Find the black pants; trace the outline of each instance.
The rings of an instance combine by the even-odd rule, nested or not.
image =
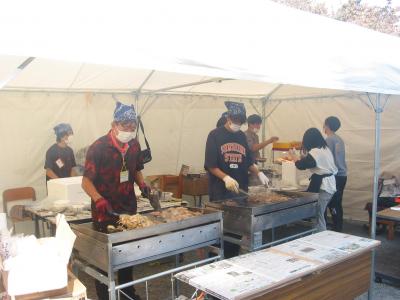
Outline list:
[[[131,267],[127,267],[129,268],[122,269],[118,271],[118,283],[120,284],[129,282],[133,281],[133,268]],[[96,280],[95,279],[96,292],[99,300],[108,300],[109,298],[108,287],[100,282]],[[140,299],[136,296],[134,287],[129,287],[121,290],[133,299]],[[121,299],[127,299],[122,293],[121,294]]]
[[[224,241],[224,258],[227,259],[234,257],[239,255],[240,251],[240,246],[226,241]]]
[[[347,176],[335,176],[336,184],[336,191],[328,205],[329,210],[331,214],[333,223],[333,227],[332,229],[337,232],[342,232],[343,228],[343,211],[342,202],[343,192],[345,188],[347,180]],[[325,220],[327,216],[327,215],[326,211],[325,214]]]

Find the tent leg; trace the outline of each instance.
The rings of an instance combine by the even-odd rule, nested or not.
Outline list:
[[[267,124],[266,115],[266,104],[267,100],[265,99],[263,99],[262,102],[262,120],[263,124],[262,129],[262,141],[265,141],[266,137],[266,122]],[[262,148],[262,157],[265,157],[265,148]],[[264,169],[265,165],[265,162],[262,162],[262,166]]]
[[[380,153],[381,131],[381,113],[383,112],[383,108],[381,106],[381,100],[380,102],[381,95],[377,94],[376,102],[376,106],[374,107],[375,113],[375,146],[374,169],[374,174],[373,197],[372,217],[371,224],[371,239],[376,239],[376,214],[377,210],[378,190],[378,183],[380,168]],[[372,252],[371,270],[370,287],[368,293],[368,298],[369,300],[373,299],[373,295],[375,272],[375,249]]]

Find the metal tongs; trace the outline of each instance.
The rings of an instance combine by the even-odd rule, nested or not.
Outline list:
[[[161,211],[160,198],[161,200],[162,190],[161,192],[158,188],[159,184],[159,178],[153,179],[155,180],[150,181],[150,185],[151,189],[150,194],[148,198],[152,207],[153,207],[154,211]]]
[[[240,193],[246,195],[244,196],[250,197],[251,195],[247,192],[244,190],[240,188],[238,189]],[[264,185],[262,186],[266,188],[266,189],[267,194],[270,190],[268,190],[268,186],[266,185]]]
[[[125,210],[118,212],[117,212],[113,210],[106,210],[106,214],[112,217],[118,217],[118,218],[122,215],[131,215],[133,214],[126,209],[126,208],[122,208]]]
[[[244,190],[240,188],[239,189],[238,188],[239,192],[247,196],[248,197],[250,197],[249,193]]]
[[[162,194],[162,192],[156,189],[152,189],[149,196],[149,200],[151,205],[155,211],[161,211],[160,199]]]

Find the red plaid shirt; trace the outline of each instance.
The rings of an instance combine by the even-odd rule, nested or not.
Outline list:
[[[126,167],[129,173],[129,180],[120,184],[120,173],[123,166],[122,154],[114,145],[111,138],[111,130],[108,134],[98,139],[89,147],[86,158],[84,176],[91,180],[99,193],[110,203],[114,211],[118,213],[124,212],[128,212],[132,214],[136,214],[137,206],[136,197],[134,191],[134,183],[135,173],[143,169],[143,163],[140,154],[140,145],[136,139],[129,142],[129,147],[125,155],[125,161]],[[97,214],[95,208],[94,201],[92,201],[92,216],[93,220],[97,220]],[[108,216],[106,221],[115,221],[115,218]]]

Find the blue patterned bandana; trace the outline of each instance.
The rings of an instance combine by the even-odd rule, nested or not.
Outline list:
[[[228,115],[233,116],[246,115],[246,110],[244,104],[242,103],[230,101],[225,101],[225,106],[227,107],[228,111]]]
[[[73,133],[72,127],[69,124],[65,123],[60,123],[53,128],[57,137],[57,138],[61,138],[66,135],[70,133]]]
[[[114,121],[119,122],[123,122],[130,121],[135,122],[137,119],[135,110],[133,105],[127,105],[120,103],[122,102],[118,102],[117,101],[116,106],[114,113]]]

